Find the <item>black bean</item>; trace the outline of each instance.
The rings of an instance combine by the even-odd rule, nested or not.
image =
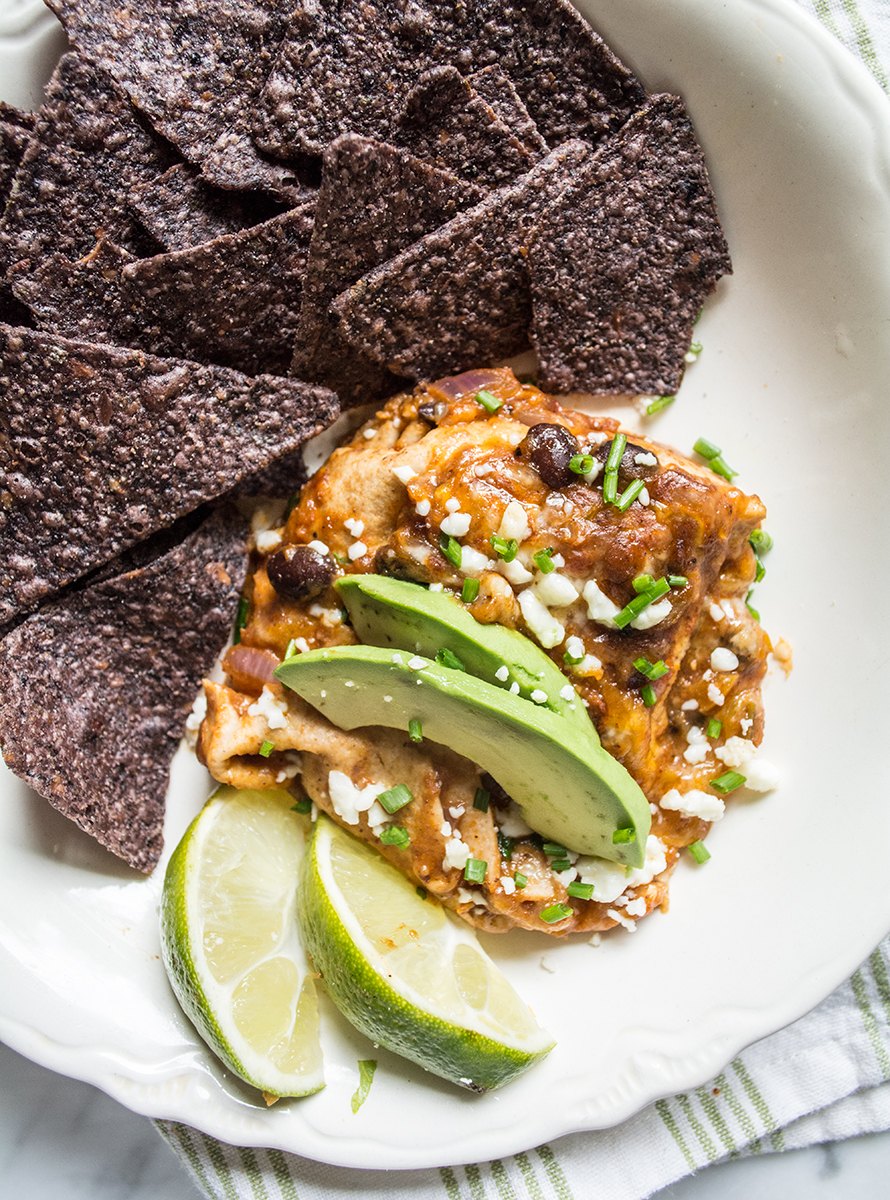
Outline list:
[[[571,432],[560,424],[540,423],[530,428],[518,450],[519,456],[528,460],[548,487],[555,490],[562,488],[577,480],[577,476],[569,469],[570,460],[581,451],[579,443]]]
[[[334,577],[336,568],[331,557],[307,545],[287,545],[270,556],[266,563],[267,575],[276,592],[285,599],[302,600],[317,597],[329,587]]]

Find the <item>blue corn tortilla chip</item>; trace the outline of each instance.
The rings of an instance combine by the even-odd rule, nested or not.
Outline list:
[[[284,373],[290,363],[313,222],[314,204],[307,204],[237,233],[227,234],[196,247],[133,262],[122,267],[122,282],[126,303],[140,330],[129,341],[158,354],[216,363],[248,373]]]
[[[537,157],[529,151],[467,80],[453,66],[442,66],[425,73],[408,95],[393,140],[406,147],[419,158],[484,187],[496,187],[528,171]]]
[[[359,353],[355,353],[343,340],[328,309],[335,297],[364,274],[479,200],[481,193],[476,187],[419,161],[405,150],[349,133],[334,141],[324,154],[323,172],[296,336],[292,373],[324,384],[337,392],[343,405],[370,402],[399,387],[399,380]]]
[[[619,126],[645,100],[643,87],[566,0],[416,0],[408,6],[397,0],[344,0],[336,5],[319,5],[313,0],[298,0],[261,97],[255,140],[263,149],[284,159],[297,153],[321,153],[327,143],[348,130],[387,140],[408,92],[427,69],[452,63],[467,74],[497,64],[511,79],[546,142],[553,146],[576,136],[595,141]]]
[[[558,392],[673,394],[681,383],[694,320],[708,294],[731,265],[702,151],[681,100],[665,95],[656,97],[582,167],[543,215],[529,254],[533,309],[532,342],[538,354],[540,386]]]
[[[239,189],[262,188],[299,202],[305,188],[293,166],[266,161],[252,142],[247,128],[256,99],[284,30],[287,7],[276,0],[142,0],[138,4],[120,0],[46,0],[62,22],[72,43],[84,56],[110,73],[152,125],[190,161],[199,165],[205,178],[222,187]]]
[[[360,279],[336,299],[331,307],[339,322],[340,331],[352,347],[393,372],[415,380],[428,379],[495,362],[527,348],[531,306],[525,255],[540,211],[552,190],[560,188],[592,151],[582,142],[571,142],[552,152],[527,174],[514,183],[487,195],[482,201]]]
[[[130,255],[141,256],[145,248],[142,234],[127,207],[126,198],[132,186],[155,177],[169,165],[171,153],[141,122],[125,97],[106,74],[68,54],[59,63],[20,166],[0,226],[0,261],[7,269],[7,280],[15,296],[32,311],[38,323],[60,334],[92,339],[126,337],[126,329],[118,331],[115,323],[122,318],[116,282],[118,266]]]
[[[119,565],[116,571],[43,607],[0,640],[0,743],[9,768],[94,839],[139,871],[149,872],[157,865],[162,849],[165,802],[171,761],[203,676],[208,673],[231,631],[247,567],[246,522],[234,509],[222,509],[179,544]]]
[[[262,192],[223,191],[207,183],[193,166],[179,162],[154,179],[137,185],[129,192],[129,206],[146,231],[164,251],[183,250],[261,223],[280,213],[283,206]]]
[[[493,64],[468,76],[468,81],[479,96],[487,102],[502,121],[536,159],[546,154],[548,147],[538,128],[512,82],[499,65]]]
[[[0,625],[5,624],[106,561],[208,501],[234,490],[242,479],[261,471],[331,423],[340,411],[335,396],[325,389],[266,375],[253,378],[222,368],[151,356],[136,350],[68,341],[35,331],[0,326]]]

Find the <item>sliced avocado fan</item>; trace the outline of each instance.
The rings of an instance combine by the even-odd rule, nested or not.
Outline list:
[[[445,667],[424,656],[367,645],[350,645],[305,652],[283,662],[276,671],[277,679],[346,731],[371,725],[407,730],[410,720],[420,720],[424,739],[446,746],[473,761],[490,774],[522,808],[527,822],[538,832],[569,849],[634,866],[642,866],[651,813],[644,794],[623,766],[597,743],[579,737],[574,726],[561,715],[461,671]]]
[[[507,691],[515,684],[519,695],[529,700],[533,692],[544,692],[548,698],[541,705],[571,721],[581,734],[599,743],[599,736],[579,696],[555,663],[527,637],[502,625],[479,623],[463,605],[447,594],[432,592],[417,584],[379,575],[354,574],[343,577],[335,584],[361,643],[403,650],[435,659],[438,651],[448,651],[455,655],[468,673]]]

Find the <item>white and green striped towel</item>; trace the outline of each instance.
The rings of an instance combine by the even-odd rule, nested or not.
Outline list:
[[[405,1172],[361,1171],[325,1166],[283,1152],[230,1147],[182,1125],[159,1121],[158,1127],[203,1193],[219,1200],[387,1200],[583,1200],[594,1195],[616,1200],[640,1200],[690,1172],[730,1156],[770,1153],[890,1129],[890,937],[850,979],[811,1014],[748,1049],[705,1087],[658,1102],[618,1128],[602,1132],[572,1135],[506,1159],[483,1164]],[[867,67],[886,90],[890,79],[890,0],[799,0]]]

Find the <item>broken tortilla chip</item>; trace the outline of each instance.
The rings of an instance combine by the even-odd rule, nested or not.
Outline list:
[[[609,394],[674,394],[681,381],[695,317],[720,276],[732,270],[701,148],[681,100],[665,95],[656,97],[613,138],[601,146],[544,213],[529,254],[533,311],[531,337],[538,354],[540,386],[552,391]]]
[[[107,560],[205,502],[235,489],[241,479],[260,471],[332,422],[339,412],[336,397],[325,389],[270,375],[253,378],[222,368],[151,356],[136,350],[74,342],[27,330],[0,325],[0,625],[5,623]]]
[[[393,256],[480,199],[479,189],[424,163],[405,150],[348,133],[328,146],[323,161],[323,172],[295,342],[292,373],[333,388],[343,404],[367,403],[399,388],[399,381],[361,354],[356,354],[343,340],[328,310],[333,299],[362,275]]]
[[[574,141],[555,150],[519,181],[496,191],[358,281],[334,300],[332,310],[340,321],[340,332],[356,350],[395,372],[416,380],[434,378],[504,359],[527,348],[531,306],[525,255],[540,209],[553,189],[560,188],[591,152],[586,144]]]
[[[160,556],[66,595],[29,617],[0,641],[0,741],[8,767],[93,838],[139,871],[148,872],[157,864],[162,850],[164,809],[171,761],[201,682],[230,634],[247,567],[246,522],[234,509],[223,509],[209,518],[184,541]]]
[[[541,157],[547,153],[547,145],[511,80],[497,63],[469,75],[468,81],[479,95],[486,101],[505,124],[535,158]]]

